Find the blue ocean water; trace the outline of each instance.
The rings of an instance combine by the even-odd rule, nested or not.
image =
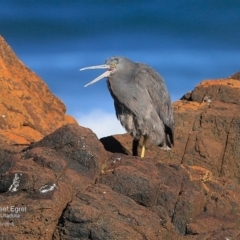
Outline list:
[[[106,58],[117,55],[124,56],[136,61],[146,63],[156,69],[164,78],[173,101],[177,100],[185,93],[191,90],[201,81],[205,79],[224,78],[240,70],[240,1],[206,0],[199,1],[185,0],[151,1],[141,0],[135,1],[121,1],[99,0],[81,1],[53,0],[49,1],[17,0],[5,0],[0,2],[0,33],[10,45],[18,56],[27,66],[38,74],[48,85],[53,93],[61,99],[67,106],[67,112],[86,124],[91,121],[92,116],[96,117],[96,110],[99,115],[114,114],[113,102],[107,89],[105,79],[87,88],[82,87],[103,71],[91,71],[79,72],[79,68],[94,65],[103,64]],[[105,121],[104,118],[99,117],[98,121]],[[81,118],[89,115],[89,119]],[[116,133],[115,125],[112,131]]]

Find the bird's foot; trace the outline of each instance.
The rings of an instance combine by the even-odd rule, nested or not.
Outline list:
[[[170,151],[171,149],[171,148],[167,146],[163,146],[159,148],[165,151]]]

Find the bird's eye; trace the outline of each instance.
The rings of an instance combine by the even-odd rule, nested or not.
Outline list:
[[[111,65],[112,68],[115,68],[117,66],[117,62],[113,62]]]

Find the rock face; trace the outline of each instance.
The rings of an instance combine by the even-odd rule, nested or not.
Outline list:
[[[16,56],[8,45],[0,35],[0,86],[1,84],[0,93],[0,136],[1,142],[6,142],[9,144],[28,144],[39,140],[65,124],[77,122],[72,117],[65,115],[66,109],[63,103],[56,97],[52,94],[46,84],[33,72],[24,65]]]
[[[76,124],[64,126],[18,153],[6,158],[1,166],[0,191],[0,197],[1,207],[9,208],[2,219],[6,226],[1,226],[1,237],[12,239],[141,239],[197,239],[238,239],[240,235],[240,186],[235,181],[214,177],[209,170],[196,166],[163,163],[150,158],[142,159],[118,153],[111,154],[105,151],[103,146],[92,131],[81,127]],[[11,217],[11,213],[17,215]]]
[[[239,146],[240,142],[239,119],[239,80],[232,78],[202,82],[190,93],[186,94],[182,100],[174,103],[176,136],[174,150],[165,152],[154,146],[149,146],[146,153],[147,157],[143,159],[131,156],[132,139],[128,134],[103,138],[100,142],[91,130],[81,127],[77,123],[65,124],[74,121],[71,117],[65,116],[64,106],[58,99],[51,95],[45,84],[40,81],[19,83],[25,77],[22,75],[15,84],[20,90],[13,89],[11,93],[22,111],[15,112],[9,108],[2,124],[0,139],[0,239],[9,239],[78,240],[110,240],[114,239],[145,240],[230,240],[240,239],[240,223]],[[1,59],[1,70],[9,74],[18,66],[23,68],[20,74],[34,74],[17,60],[2,38]],[[43,99],[39,98],[37,105],[35,101],[37,97],[35,87],[41,85]],[[50,116],[60,121],[60,128],[53,129]],[[32,111],[25,107],[24,102],[40,107],[31,115]],[[24,89],[32,88],[27,101],[20,92]],[[43,103],[48,97],[56,100],[52,107]],[[10,116],[19,117],[19,127]],[[47,115],[43,114],[43,106],[48,106]],[[30,124],[22,124],[27,118]],[[29,136],[27,129],[31,129]]]

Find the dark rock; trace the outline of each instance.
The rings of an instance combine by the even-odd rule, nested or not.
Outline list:
[[[232,79],[240,80],[240,71],[230,76],[229,78]]]
[[[133,157],[127,157],[127,159],[124,155],[121,157],[117,156],[114,161],[120,161],[121,165],[113,170],[111,174],[104,174],[99,178],[99,182],[110,186],[113,190],[131,198],[139,204],[148,207],[156,205],[157,199],[157,194],[159,186],[160,181],[158,175],[159,175],[158,168],[154,165],[148,162],[140,160],[139,158]],[[109,169],[105,169],[105,171],[109,172]],[[149,170],[152,173],[149,176]],[[112,156],[111,161],[115,158]]]
[[[192,92],[187,92],[187,93],[183,95],[180,99],[181,100],[186,100],[191,101],[192,100],[191,97]]]
[[[187,224],[191,218],[199,214],[202,210],[206,201],[203,187],[200,182],[195,183],[191,182],[189,174],[185,169],[179,166],[173,166],[161,163],[155,163],[151,160],[146,161],[122,155],[120,160],[121,164],[118,161],[113,169],[112,164],[109,164],[109,169],[104,170],[109,174],[104,174],[99,178],[98,182],[103,183],[111,187],[113,190],[131,198],[137,203],[151,209],[160,209],[166,213],[162,217],[162,221],[167,223],[171,222],[180,234],[185,234]],[[110,160],[114,162],[114,157]]]
[[[33,144],[28,148],[23,151],[28,151],[33,148],[40,147],[48,148],[53,149],[59,155],[60,160],[62,156],[65,157],[68,167],[75,170],[79,173],[87,176],[91,178],[97,177],[101,173],[101,169],[107,157],[106,151],[105,153],[103,146],[98,140],[95,134],[90,130],[86,128],[83,128],[76,124],[72,124],[70,125],[66,125],[59,129],[58,129],[53,133],[45,137],[38,142]],[[34,160],[39,163],[44,162],[41,164],[56,165],[56,163],[49,163],[49,155],[47,159],[44,155],[43,157],[38,160]],[[62,166],[54,166],[60,168]],[[46,158],[48,162],[46,164]]]
[[[62,226],[64,226],[64,231],[60,232],[61,239],[130,239],[157,239],[170,239],[175,236],[178,240],[176,233],[171,233],[162,227],[160,219],[156,213],[138,204],[131,199],[114,191],[105,185],[97,184],[89,188],[83,193],[77,195],[76,201],[70,203],[62,217]]]
[[[103,147],[91,130],[80,127],[76,124],[64,126],[23,151],[6,159],[1,169],[1,192],[0,196],[1,206],[18,206],[16,207],[24,206],[27,210],[20,214],[20,218],[10,219],[15,224],[11,228],[13,235],[18,239],[27,239],[26,236],[30,239],[38,238],[47,239],[51,239],[63,211],[78,191],[83,191],[95,182],[96,177],[100,175],[102,164],[106,160],[107,155]],[[21,235],[24,230],[26,235]],[[7,227],[4,233],[8,233]],[[11,214],[9,209],[8,214]]]

